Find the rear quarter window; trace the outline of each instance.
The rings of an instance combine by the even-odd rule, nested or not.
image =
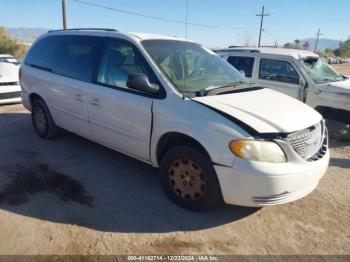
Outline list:
[[[92,80],[93,68],[102,45],[102,39],[98,37],[88,36],[80,36],[63,35],[61,36],[49,36],[39,41],[29,52],[25,61],[26,64],[48,70],[61,75],[83,81],[89,82]]]
[[[24,63],[27,65],[38,67],[46,69],[52,70],[54,63],[53,56],[58,43],[58,37],[54,36],[50,36],[39,40],[29,51],[25,59]]]

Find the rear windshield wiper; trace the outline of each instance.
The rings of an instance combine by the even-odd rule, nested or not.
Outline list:
[[[196,95],[200,96],[204,96],[208,95],[215,94],[215,95],[220,93],[227,92],[233,89],[237,89],[239,87],[243,88],[251,86],[252,83],[241,81],[237,81],[239,82],[234,82],[230,83],[220,86],[210,86],[201,90],[196,92]]]

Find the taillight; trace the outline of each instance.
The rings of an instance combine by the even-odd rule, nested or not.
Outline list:
[[[19,68],[19,82],[21,80],[22,72],[21,68]]]

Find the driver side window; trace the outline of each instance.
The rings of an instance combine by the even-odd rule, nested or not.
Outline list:
[[[294,68],[292,64],[286,61],[272,59],[268,59],[262,58],[260,61],[259,75],[259,79],[273,81],[281,82],[291,84],[299,84],[299,75],[295,68]]]

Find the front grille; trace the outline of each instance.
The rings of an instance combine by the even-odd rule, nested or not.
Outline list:
[[[7,99],[17,98],[21,96],[21,91],[18,91],[16,92],[0,93],[0,100]]]
[[[19,82],[0,82],[0,86],[10,86],[19,85]]]
[[[326,127],[325,129],[325,134],[324,136],[322,145],[318,152],[316,152],[313,156],[308,159],[307,160],[311,162],[316,161],[320,159],[326,154],[328,147],[328,132]]]
[[[323,120],[321,122],[309,128],[289,134],[286,139],[292,146],[297,153],[302,157],[307,160],[311,158],[320,151],[324,146],[325,141],[326,143],[325,147],[327,148],[327,138],[326,129]]]

